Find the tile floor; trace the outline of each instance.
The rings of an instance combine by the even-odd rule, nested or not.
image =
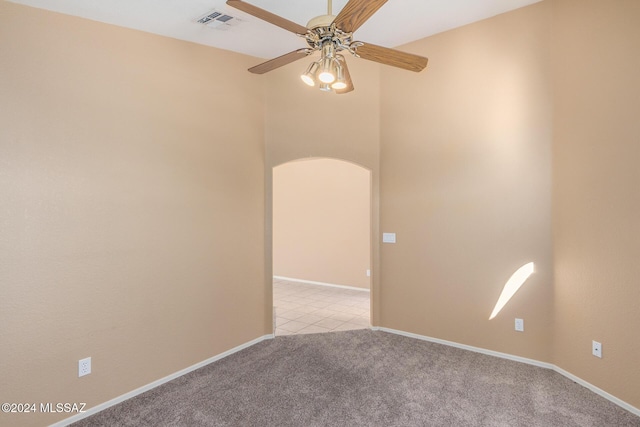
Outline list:
[[[285,335],[315,333],[360,329],[364,329],[370,327],[370,292],[281,280],[274,280],[274,307],[276,318],[276,335]]]

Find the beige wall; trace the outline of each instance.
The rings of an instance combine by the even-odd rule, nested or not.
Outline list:
[[[388,67],[382,70],[381,203],[381,232],[397,232],[397,243],[382,245],[381,324],[386,327],[549,362],[552,358],[551,335],[553,309],[550,217],[552,102],[549,84],[549,34],[551,17],[549,4],[545,2],[422,40],[403,48],[430,57],[430,65],[423,74],[407,74]],[[535,262],[536,272],[493,321],[488,319],[505,283],[516,269],[530,261]],[[525,333],[514,332],[514,317],[524,318]]]
[[[262,81],[242,71],[256,60],[201,46],[2,2],[0,8],[0,402],[87,402],[91,407],[265,334],[263,211],[264,207],[263,100]],[[44,425],[69,415],[0,414],[0,425]],[[78,379],[77,360],[91,355],[94,373]]]
[[[555,34],[554,52],[555,78],[554,211],[554,252],[556,317],[554,349],[556,364],[640,409],[640,169],[637,164],[640,159],[640,79],[640,2],[632,0],[597,1],[564,0],[554,2]],[[603,359],[598,359],[590,355],[592,339],[603,343]]]
[[[356,90],[346,96],[327,93],[308,87],[301,82],[299,76],[313,59],[309,58],[285,66],[262,77],[266,85],[265,147],[266,217],[265,251],[266,259],[267,307],[272,305],[270,281],[272,276],[272,167],[294,160],[321,157],[346,160],[371,170],[371,186],[372,208],[371,212],[372,272],[371,282],[372,300],[372,324],[377,325],[378,301],[376,297],[379,281],[378,269],[379,259],[379,212],[380,110],[380,84],[378,64],[354,58],[347,59]],[[265,318],[265,323],[271,324],[272,320],[270,312]]]
[[[370,178],[370,172],[366,169],[348,162],[331,159],[308,159],[308,160],[288,162],[273,169],[273,273],[277,276],[364,288],[369,289],[369,279],[365,271],[370,268]]]
[[[640,125],[636,116],[640,108],[639,3],[633,0],[601,1],[557,0],[544,2],[416,42],[405,47],[430,57],[427,79],[383,67],[381,102],[381,232],[398,232],[398,244],[382,246],[381,322],[384,326],[553,363],[638,408],[640,404],[640,310],[639,263],[640,245],[638,171]],[[506,280],[518,266],[534,260],[537,271],[495,320],[486,320]],[[603,342],[604,359],[591,356],[591,339]],[[513,332],[513,317],[525,318],[525,334]]]

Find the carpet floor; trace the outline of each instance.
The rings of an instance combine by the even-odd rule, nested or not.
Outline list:
[[[640,418],[553,371],[455,348],[378,331],[359,330],[306,335],[284,336],[262,342],[73,424],[73,426],[187,426],[434,426],[627,426],[640,427]]]

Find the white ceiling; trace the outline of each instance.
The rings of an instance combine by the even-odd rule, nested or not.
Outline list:
[[[305,46],[304,40],[286,31],[226,5],[224,0],[11,0],[13,2],[103,22],[264,58],[272,58]],[[389,47],[393,47],[450,29],[535,3],[541,0],[390,0],[355,33],[354,39]],[[305,26],[310,19],[327,13],[327,0],[248,0],[249,3]],[[240,19],[239,25],[210,28],[194,22],[213,8]],[[333,15],[336,15],[348,0],[333,0]]]

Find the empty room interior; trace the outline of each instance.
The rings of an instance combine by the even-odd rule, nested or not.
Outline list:
[[[611,405],[632,426],[640,426],[640,261],[640,3],[636,0],[555,0],[412,2],[421,9],[401,15],[404,1],[388,0],[353,36],[429,60],[420,73],[391,65],[335,28],[337,82],[348,64],[349,93],[331,93],[303,84],[300,73],[324,65],[299,37],[220,0],[185,2],[198,9],[182,13],[185,28],[152,17],[155,7],[180,10],[182,2],[141,2],[114,2],[111,7],[97,1],[0,0],[0,292],[0,425],[35,426],[81,423],[196,374],[235,361],[249,370],[248,356],[279,346],[279,360],[302,356],[314,342],[341,350],[367,339],[406,345],[408,354],[420,361],[418,349],[439,348],[453,360],[467,353],[548,372]],[[342,229],[334,225],[316,234],[319,240],[338,244],[319,255],[320,245],[292,227],[298,219],[340,213],[355,197],[334,198],[317,208],[302,208],[300,195],[283,204],[281,183],[301,184],[302,178],[283,178],[283,171],[303,165],[333,164],[327,179],[336,195],[352,169],[360,181],[359,219]],[[273,306],[279,280],[313,286],[344,285],[370,297],[365,306],[353,301],[349,317],[333,323],[307,316],[308,325],[293,324],[277,333]],[[233,3],[252,4],[299,23],[326,12],[327,1],[284,2],[259,0]],[[430,415],[378,410],[376,421],[346,413],[344,425],[448,425],[413,421]],[[261,425],[232,404],[226,424],[212,418],[167,425]],[[260,75],[246,70],[291,50],[302,58]],[[193,20],[213,9],[235,16],[238,21],[209,28]],[[323,425],[321,409],[288,414],[291,425]],[[305,391],[338,390],[357,374],[353,370],[332,381],[305,384]],[[474,419],[471,405],[466,416],[458,414],[459,425],[534,425],[488,418]],[[471,4],[512,5],[475,18],[467,9]],[[399,386],[418,390],[431,380],[420,372]],[[455,19],[431,20],[428,9],[446,5]],[[556,414],[569,425],[595,425],[595,419]],[[463,412],[470,396],[453,393],[449,403]],[[516,292],[507,289],[526,265],[532,267]],[[390,355],[380,350],[366,353],[373,367]],[[135,410],[128,425],[160,425],[138,417]],[[504,293],[511,297],[497,314],[491,312]],[[385,37],[406,31],[403,41],[390,44]],[[353,250],[351,232],[359,232],[361,247]],[[335,0],[333,15],[338,15],[348,2]],[[330,255],[343,261],[344,271],[327,260]],[[502,379],[483,379],[499,390]],[[315,194],[307,186],[298,185],[299,194]],[[351,0],[349,6],[383,3]],[[320,55],[335,55],[324,43]],[[410,395],[418,403],[430,396]]]

